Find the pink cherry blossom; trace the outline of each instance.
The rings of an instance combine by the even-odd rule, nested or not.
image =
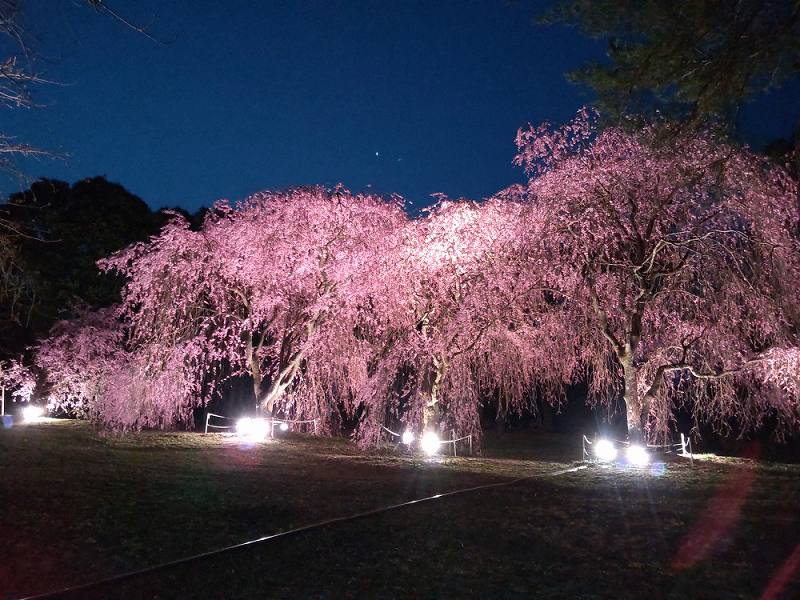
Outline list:
[[[619,390],[624,394],[630,433],[636,438],[642,429],[652,434],[667,432],[677,407],[686,404],[696,416],[725,429],[734,421],[744,428],[757,426],[769,415],[788,427],[800,424],[796,369],[800,268],[797,186],[784,169],[770,165],[746,149],[737,148],[709,133],[687,133],[665,125],[632,132],[616,127],[595,133],[584,114],[574,123],[559,129],[543,127],[520,132],[518,162],[534,175],[528,185],[531,268],[529,278],[554,291],[554,310],[546,317],[557,321],[548,327],[560,359],[544,372],[562,376],[572,368],[589,378],[593,399],[609,399]]]

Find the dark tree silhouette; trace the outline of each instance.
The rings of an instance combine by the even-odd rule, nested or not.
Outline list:
[[[588,84],[598,95],[598,107],[605,116],[616,118],[629,114],[651,113],[656,110],[685,118],[694,123],[720,119],[731,123],[738,107],[754,94],[779,85],[800,72],[800,4],[795,0],[695,0],[688,2],[657,0],[636,3],[629,0],[565,0],[545,17],[544,22],[559,22],[575,26],[586,35],[608,41],[608,62],[591,62],[570,75],[574,79]]]

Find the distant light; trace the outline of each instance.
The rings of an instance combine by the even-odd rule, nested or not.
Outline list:
[[[617,456],[617,450],[611,441],[605,439],[601,439],[594,444],[594,454],[597,459],[604,462],[611,462],[615,460]]]
[[[289,427],[287,423],[283,422],[285,423],[281,423],[279,427],[281,431],[285,432],[288,431]]]
[[[239,436],[249,441],[255,442],[264,440],[267,436],[269,431],[267,420],[245,417],[238,420],[236,424],[236,431]]]
[[[422,436],[420,445],[423,451],[430,456],[434,455],[438,450],[441,443],[438,435],[432,431],[427,431]]]
[[[413,442],[415,438],[414,433],[410,430],[405,430],[402,435],[401,439],[403,444],[407,445],[411,445]]]
[[[38,406],[34,405],[28,405],[22,410],[24,422],[35,422],[39,420],[43,416],[44,412],[42,408]]]
[[[643,466],[648,464],[650,460],[649,454],[643,446],[637,444],[633,444],[626,449],[626,457],[629,463],[638,466]]]

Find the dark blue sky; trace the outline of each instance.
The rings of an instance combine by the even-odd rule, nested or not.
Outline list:
[[[191,209],[223,197],[237,199],[257,190],[317,183],[400,193],[415,204],[428,203],[430,193],[481,198],[522,178],[512,164],[515,129],[529,121],[565,120],[590,99],[563,78],[564,72],[603,54],[603,46],[586,40],[567,28],[536,26],[533,19],[549,2],[472,1],[268,2],[225,0],[119,0],[109,4],[136,23],[151,24],[149,31],[169,44],[159,45],[71,1],[29,0],[28,24],[38,37],[37,49],[48,57],[46,75],[66,85],[39,87],[36,99],[47,106],[38,110],[4,112],[4,132],[69,156],[65,161],[39,161],[23,165],[31,177],[46,176],[70,181],[103,174],[139,195],[152,206],[178,205]],[[757,143],[791,130],[791,123],[765,118],[776,111],[757,110]],[[786,98],[772,98],[785,112]]]

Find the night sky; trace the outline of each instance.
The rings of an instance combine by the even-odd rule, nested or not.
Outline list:
[[[416,206],[428,203],[433,192],[481,199],[523,177],[512,164],[515,130],[526,122],[565,121],[592,97],[564,79],[564,73],[591,57],[602,58],[605,45],[584,39],[568,28],[538,26],[533,20],[549,2],[504,2],[500,0],[465,2],[282,2],[167,0],[116,1],[109,4],[167,44],[160,45],[73,1],[30,0],[26,23],[37,38],[34,48],[47,59],[39,65],[45,76],[62,84],[37,88],[36,99],[44,109],[4,111],[3,132],[68,156],[62,161],[41,160],[22,164],[29,176],[74,180],[99,174],[120,183],[155,207],[179,205],[191,210],[220,198],[238,199],[258,190],[318,183],[402,194]],[[771,96],[746,112],[747,129],[754,145],[790,132],[800,113],[800,85]],[[5,193],[19,189],[19,183],[3,183]]]

